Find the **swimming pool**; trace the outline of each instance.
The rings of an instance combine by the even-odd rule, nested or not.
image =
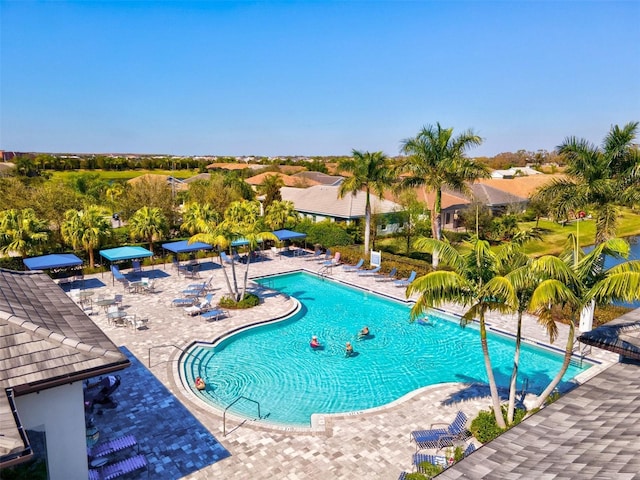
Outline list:
[[[422,321],[409,323],[409,305],[302,272],[265,278],[257,281],[299,299],[303,308],[290,319],[246,330],[230,336],[214,347],[195,345],[182,360],[180,369],[185,384],[192,385],[196,375],[205,378],[207,389],[196,394],[205,401],[223,409],[241,395],[259,402],[265,422],[308,427],[312,413],[337,413],[363,410],[387,404],[418,388],[445,382],[487,382],[477,327],[460,328],[457,318],[435,312]],[[560,368],[562,359],[557,353],[523,344],[519,386],[526,379],[529,391],[539,393]],[[510,378],[514,347],[512,339],[490,333],[489,346],[498,384],[506,388]],[[232,412],[251,418],[256,417],[256,404],[242,400],[234,405]],[[357,333],[366,324],[371,330],[370,338],[358,342]],[[566,382],[588,367],[571,366],[565,377]],[[325,349],[312,351],[308,342],[316,334]],[[356,354],[348,359],[343,355],[346,341],[353,343]]]

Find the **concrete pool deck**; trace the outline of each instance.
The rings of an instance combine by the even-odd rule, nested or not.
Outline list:
[[[226,293],[226,286],[221,267],[208,261],[198,279],[185,279],[168,265],[163,269],[146,267],[142,275],[156,278],[156,292],[147,294],[124,293],[123,305],[128,312],[149,320],[147,329],[136,330],[110,325],[101,308],[91,317],[113,341],[137,359],[131,370],[138,375],[151,375],[196,419],[215,441],[200,436],[202,445],[178,428],[166,425],[161,439],[156,438],[159,433],[145,435],[146,423],[136,424],[138,432],[130,430],[136,415],[127,406],[128,395],[134,395],[126,381],[127,371],[122,372],[123,382],[115,397],[118,407],[95,418],[97,423],[109,420],[109,436],[118,435],[118,425],[146,441],[141,443],[141,452],[148,454],[150,465],[149,478],[265,478],[273,479],[367,478],[396,479],[402,470],[411,471],[411,459],[416,447],[408,440],[411,430],[428,428],[434,422],[450,422],[459,409],[471,416],[488,407],[490,401],[486,387],[460,384],[437,385],[414,392],[385,407],[355,414],[325,416],[324,429],[286,429],[227,417],[226,437],[223,433],[222,413],[203,403],[179,382],[177,371],[177,361],[182,350],[197,341],[210,342],[231,330],[260,321],[287,315],[296,305],[291,299],[267,290],[262,305],[249,310],[231,312],[231,316],[217,321],[206,321],[199,317],[187,317],[181,308],[170,308],[171,301],[190,283],[205,281],[211,276],[216,300]],[[280,257],[250,264],[249,275],[255,277],[305,269],[316,273],[320,267],[318,263],[300,258]],[[362,277],[335,267],[330,277],[403,300],[405,289],[393,286],[392,282],[376,282],[373,277]],[[96,291],[93,296],[123,294],[121,284],[112,285],[110,272],[86,277],[85,287]],[[548,342],[548,336],[532,317],[526,317],[523,336],[532,341]],[[492,327],[509,333],[514,330],[515,316],[487,318]],[[617,361],[616,355],[594,349],[590,357],[606,364]],[[554,346],[563,347],[568,329],[560,324],[560,335]],[[148,402],[167,403],[167,399],[153,397]],[[602,370],[605,365],[590,369],[590,375]],[[239,263],[237,273],[244,272],[245,266]],[[450,305],[447,309],[455,313],[459,308]],[[162,447],[171,451],[160,455]],[[158,446],[159,440],[165,441],[164,446]]]

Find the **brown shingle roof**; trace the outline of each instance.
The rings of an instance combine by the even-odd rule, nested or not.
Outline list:
[[[279,177],[283,180],[284,186],[303,188],[310,186],[319,184],[311,179],[302,178],[281,173],[277,172],[265,172],[246,179],[245,181],[251,185],[256,186],[261,185],[264,181],[266,177],[275,175]]]

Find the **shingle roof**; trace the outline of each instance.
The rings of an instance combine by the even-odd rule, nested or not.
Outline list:
[[[341,176],[334,176],[325,174],[321,172],[311,171],[304,171],[294,174],[293,176],[312,180],[320,184],[334,186],[340,184],[344,178]]]
[[[521,203],[525,203],[529,200],[525,197],[519,196],[490,186],[485,184],[475,183],[470,186],[475,200],[489,207],[504,206]]]
[[[281,193],[283,200],[293,201],[296,211],[303,213],[321,215],[347,219],[362,218],[365,214],[366,195],[364,191],[359,192],[355,195],[347,194],[342,198],[338,198],[339,186],[316,185],[305,189],[286,187],[281,187]],[[401,206],[391,201],[379,199],[376,195],[370,195],[372,214],[389,213],[402,210]]]
[[[436,478],[451,479],[467,478],[480,479],[567,479],[586,478],[631,479],[640,477],[640,378],[640,362],[629,361],[615,364],[479,449],[474,453],[446,470]],[[624,316],[640,321],[640,309]]]
[[[284,186],[295,187],[303,187],[315,185],[320,183],[308,178],[300,177],[286,174],[278,172],[265,172],[248,178],[245,181],[251,185],[257,186],[262,184],[266,177],[275,175],[281,178],[283,182]]]
[[[104,372],[118,370],[129,366],[129,360],[89,317],[43,272],[19,272],[0,269],[0,386],[3,390],[10,388],[18,395],[40,390],[72,381],[80,381]],[[0,420],[5,436],[19,438],[17,430],[5,431],[3,426],[14,421],[4,390],[0,395]],[[0,458],[7,453],[0,446]]]

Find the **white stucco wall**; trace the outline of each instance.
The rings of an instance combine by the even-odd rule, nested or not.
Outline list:
[[[45,390],[16,398],[16,406],[23,424],[25,428],[45,432],[46,438],[49,479],[54,480],[63,480],[84,479],[88,478],[88,471],[86,447],[86,433],[84,411],[82,382],[76,382],[71,384]]]

